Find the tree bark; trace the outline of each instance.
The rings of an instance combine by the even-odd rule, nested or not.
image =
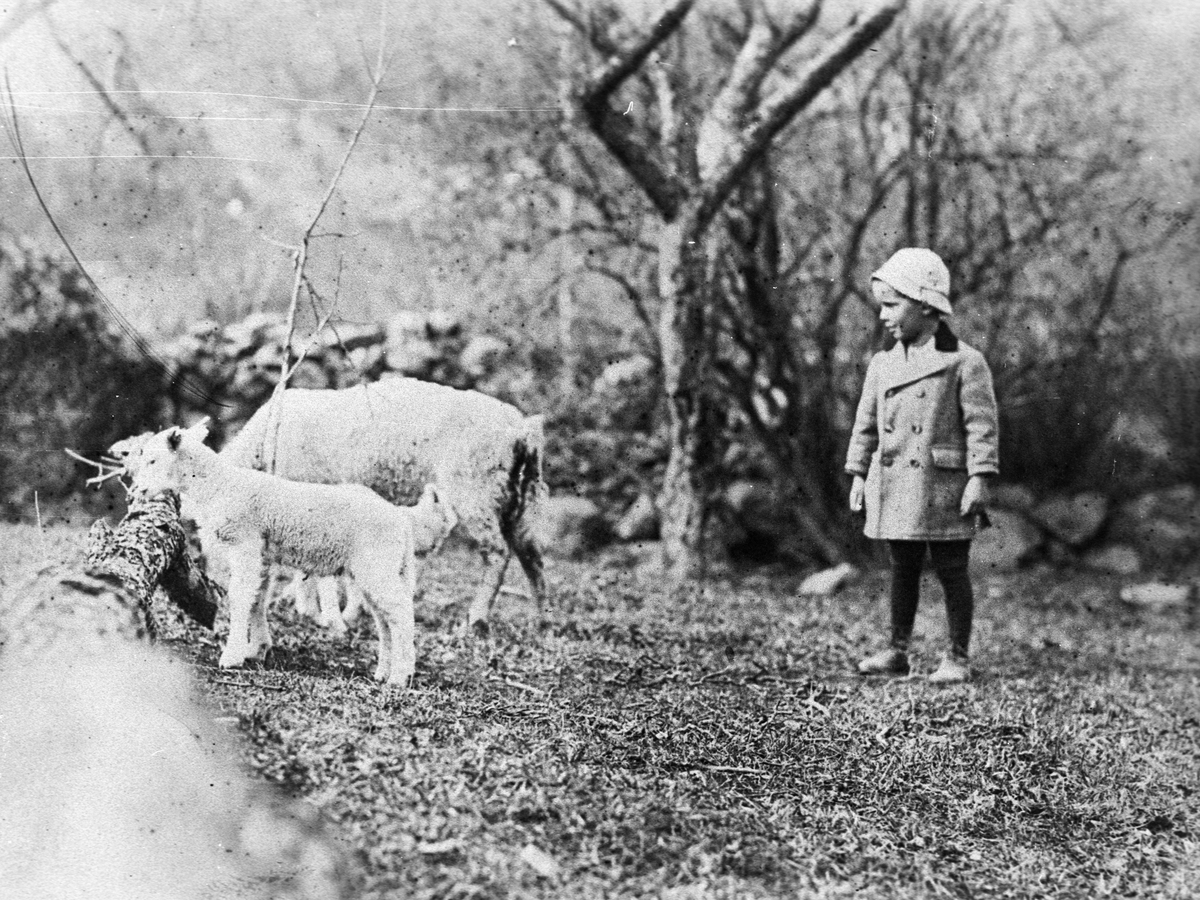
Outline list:
[[[686,216],[681,221],[665,224],[660,231],[659,250],[660,311],[659,331],[664,387],[667,402],[669,455],[659,501],[662,518],[661,536],[664,577],[673,596],[690,592],[698,566],[704,507],[703,487],[700,476],[701,427],[704,397],[699,385],[707,362],[703,342],[703,310],[699,298],[704,275],[704,261],[693,228],[688,227],[692,217]]]
[[[202,572],[189,556],[186,537],[181,520],[178,494],[166,492],[150,498],[137,498],[115,530],[104,519],[96,520],[89,532],[87,552],[88,574],[108,574],[116,576],[138,604],[145,618],[145,627],[151,637],[156,636],[156,622],[152,610],[151,602],[155,589],[161,585],[169,599],[191,618],[208,629],[213,629],[219,598],[225,593]]]

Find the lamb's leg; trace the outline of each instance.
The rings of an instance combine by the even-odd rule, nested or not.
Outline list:
[[[264,659],[273,645],[268,620],[268,597],[270,581],[270,567],[264,560],[259,567],[259,576],[249,617],[249,648],[251,657],[260,660]]]
[[[294,575],[288,592],[293,596],[296,609],[299,614],[314,620],[319,620],[320,609],[318,603],[318,595],[317,578],[298,571]]]
[[[343,622],[347,625],[353,624],[363,612],[363,597],[362,592],[352,580],[346,580],[342,582],[346,603],[341,613]]]
[[[319,600],[320,613],[318,620],[322,626],[326,627],[338,637],[345,637],[348,630],[340,608],[340,599],[343,592],[343,584],[342,579],[335,577],[321,577],[316,584],[316,590]]]
[[[415,675],[415,617],[414,602],[416,587],[414,559],[410,558],[404,570],[399,574],[398,592],[392,604],[384,612],[392,618],[390,633],[392,646],[391,655],[391,669],[388,679],[389,683],[403,687],[410,686]]]
[[[408,686],[415,672],[415,616],[413,601],[415,582],[410,558],[404,572],[395,572],[396,554],[375,554],[369,559],[360,561],[355,573],[356,580],[366,595],[368,609],[372,611],[379,633],[379,652],[380,664],[376,672],[376,679],[398,686]]]
[[[255,654],[250,639],[250,619],[257,592],[262,584],[264,564],[261,544],[246,543],[230,546],[227,551],[230,573],[228,596],[230,613],[229,631],[224,649],[219,660],[219,666],[223,668],[238,667]]]

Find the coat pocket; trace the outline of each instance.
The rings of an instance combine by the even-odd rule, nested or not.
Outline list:
[[[933,464],[935,468],[955,470],[966,470],[966,452],[964,448],[942,446],[944,447],[933,447],[931,451]]]

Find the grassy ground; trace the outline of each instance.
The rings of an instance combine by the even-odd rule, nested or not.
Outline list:
[[[335,641],[282,605],[275,610],[277,650],[264,666],[238,672],[218,671],[216,639],[177,625],[171,644],[191,661],[215,703],[242,723],[249,766],[320,805],[360,857],[362,897],[664,897],[1192,897],[1200,884],[1200,644],[1181,612],[1130,611],[1115,601],[1116,582],[1043,570],[978,580],[977,681],[967,686],[937,689],[921,678],[867,682],[849,674],[857,657],[875,646],[883,626],[882,577],[873,576],[833,599],[799,598],[789,575],[724,576],[711,582],[705,600],[681,609],[664,602],[654,572],[610,559],[552,568],[553,605],[543,615],[521,598],[502,597],[489,641],[470,641],[456,636],[475,567],[467,554],[451,553],[429,563],[419,617],[417,685],[407,693],[374,685],[367,677],[374,658],[374,635],[361,623],[346,641]],[[918,673],[931,670],[944,629],[937,588],[928,587],[919,622]]]

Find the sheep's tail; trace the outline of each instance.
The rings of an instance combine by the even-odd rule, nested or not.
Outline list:
[[[533,521],[539,501],[546,492],[541,470],[544,453],[544,420],[540,415],[525,418],[512,444],[512,457],[499,516],[501,532],[507,544],[517,556],[538,600],[542,600],[545,594],[544,571],[541,549],[538,545]]]

